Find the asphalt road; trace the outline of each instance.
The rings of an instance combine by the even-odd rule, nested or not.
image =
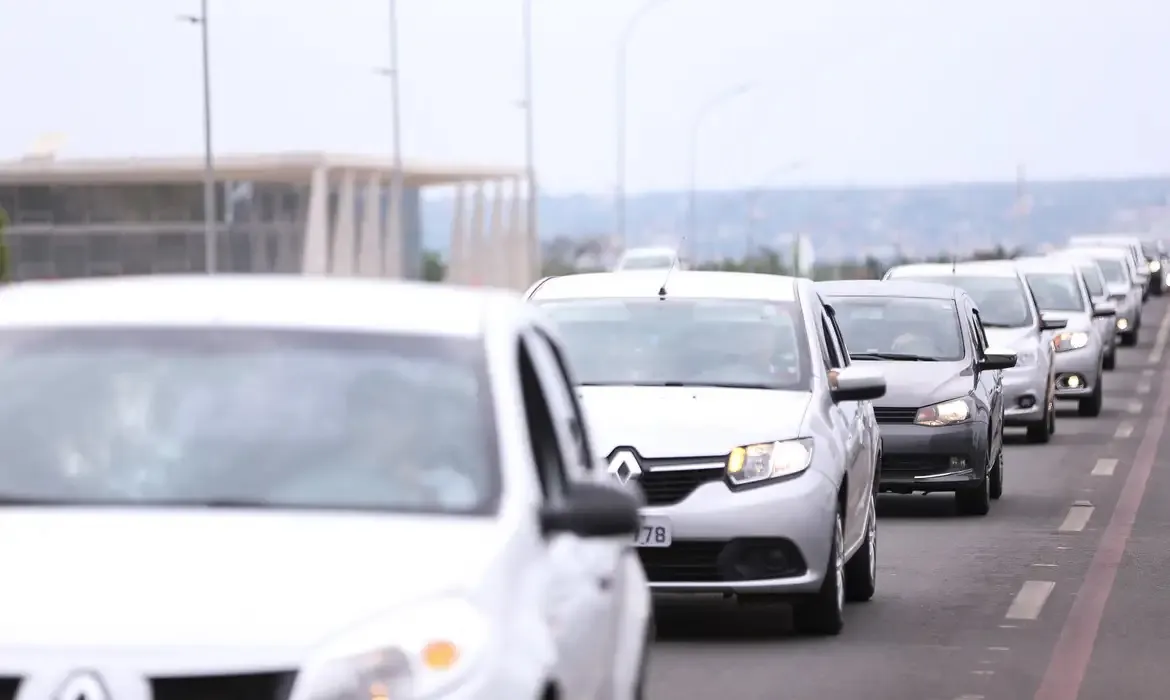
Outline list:
[[[1137,700],[1170,698],[1170,429],[1163,430],[1170,404],[1170,377],[1164,356],[1170,325],[1167,302],[1153,298],[1146,307],[1139,347],[1121,350],[1116,371],[1106,373],[1106,408],[1099,418],[1086,419],[1063,407],[1051,444],[1028,445],[1012,430],[1005,460],[1005,493],[986,518],[956,517],[950,496],[883,496],[879,504],[879,585],[874,601],[849,606],[845,631],[838,637],[818,639],[794,635],[785,608],[739,608],[732,602],[704,600],[658,606],[659,636],[652,652],[649,697],[673,700],[844,700]]]

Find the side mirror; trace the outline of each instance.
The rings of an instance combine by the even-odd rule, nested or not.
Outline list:
[[[1117,315],[1117,310],[1114,304],[1107,302],[1101,302],[1093,305],[1093,318],[1100,318],[1113,317]]]
[[[831,382],[830,395],[835,403],[846,401],[861,401],[878,399],[885,395],[887,388],[885,377],[881,373],[868,369],[857,367],[847,367],[835,371],[835,379]]]
[[[572,484],[564,501],[560,504],[543,508],[539,515],[541,528],[546,535],[566,533],[588,538],[613,537],[633,537],[639,529],[639,507],[641,503],[636,492],[627,491],[606,483],[579,482]]]
[[[1061,330],[1067,327],[1068,321],[1065,319],[1061,319],[1049,318],[1041,315],[1040,328],[1041,331]]]
[[[979,364],[980,370],[1005,370],[1016,366],[1018,357],[1017,353],[1009,349],[997,348],[992,347],[985,350],[984,355]]]

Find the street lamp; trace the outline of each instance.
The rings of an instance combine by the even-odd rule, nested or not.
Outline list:
[[[217,267],[217,220],[215,190],[216,182],[212,132],[211,80],[210,67],[208,0],[200,0],[200,13],[196,15],[181,15],[179,19],[185,22],[199,25],[201,33],[203,107],[204,163],[203,187],[204,191],[204,236],[206,273],[215,275]]]
[[[379,75],[388,78],[390,86],[391,108],[392,154],[391,199],[398,207],[391,207],[393,216],[399,217],[399,221],[389,221],[390,230],[399,234],[395,239],[387,241],[389,245],[397,246],[390,258],[401,266],[401,216],[404,182],[404,169],[402,157],[400,97],[399,38],[397,15],[397,0],[388,0],[388,66],[374,70]],[[402,270],[396,269],[382,272],[398,275]]]
[[[531,270],[539,261],[539,237],[537,224],[538,208],[538,188],[536,178],[534,155],[533,73],[533,0],[523,0],[522,13],[523,57],[523,105],[525,112],[525,166],[529,198],[527,204],[527,232],[526,249],[530,253],[525,256],[528,267],[525,271],[524,285],[532,281],[526,278],[533,274],[540,275],[539,270]]]
[[[633,32],[643,18],[652,10],[668,0],[646,0],[629,18],[620,35],[617,48],[616,73],[615,127],[616,133],[616,153],[615,162],[616,168],[615,187],[616,233],[624,250],[626,243],[626,156],[627,76],[628,48]]]
[[[698,231],[697,218],[698,149],[701,130],[707,119],[716,109],[727,102],[745,94],[754,87],[750,84],[739,84],[730,89],[715,95],[701,106],[692,125],[689,156],[690,160],[689,167],[690,179],[688,205],[688,231],[693,244]]]

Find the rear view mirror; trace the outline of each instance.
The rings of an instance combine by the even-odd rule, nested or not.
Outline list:
[[[1101,302],[1093,305],[1093,318],[1102,318],[1117,316],[1117,310],[1114,304],[1107,302]]]
[[[835,379],[831,382],[830,393],[833,402],[852,401],[861,401],[878,399],[885,395],[887,387],[885,378],[880,372],[860,367],[849,367],[835,370]]]
[[[1040,327],[1041,331],[1060,330],[1066,328],[1068,321],[1065,319],[1059,319],[1044,317],[1042,314],[1041,318]]]
[[[999,348],[989,348],[984,351],[984,356],[980,362],[980,369],[987,370],[1005,370],[1016,366],[1018,357],[1016,352],[1009,349]]]
[[[627,491],[607,483],[580,482],[572,485],[563,503],[546,505],[540,512],[540,522],[542,530],[546,535],[566,533],[588,538],[633,536],[638,532],[640,500],[636,491]]]

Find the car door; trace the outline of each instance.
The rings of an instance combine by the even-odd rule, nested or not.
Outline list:
[[[979,311],[968,302],[968,316],[974,349],[974,367],[980,391],[987,406],[987,418],[991,431],[992,444],[990,448],[994,451],[1002,446],[1003,424],[1003,370],[981,370],[980,365],[988,345],[985,329],[983,327]]]
[[[601,696],[611,672],[613,659],[610,655],[617,634],[616,621],[619,615],[618,597],[615,593],[620,565],[629,543],[619,538],[571,538],[572,542],[559,551],[560,556],[570,556],[575,560],[566,567],[581,579],[572,586],[580,590],[579,607],[573,611],[574,619],[585,627],[574,631],[573,636],[583,645],[573,651],[573,676],[583,694],[573,697],[592,698]],[[523,340],[529,352],[549,410],[567,484],[595,479],[586,424],[572,388],[573,384],[562,354],[548,333],[537,327],[530,327],[523,332]]]
[[[865,429],[860,402],[846,401],[834,404],[830,410],[830,416],[835,424],[834,429],[843,446],[845,463],[849,483],[847,511],[844,515],[847,523],[846,542],[851,544],[864,534],[865,518],[869,492],[872,485],[872,476],[866,477],[869,467],[865,460],[866,449],[864,443]],[[827,360],[827,366],[831,369],[842,369],[848,367],[849,359],[829,309],[822,305],[821,312],[821,333]]]

